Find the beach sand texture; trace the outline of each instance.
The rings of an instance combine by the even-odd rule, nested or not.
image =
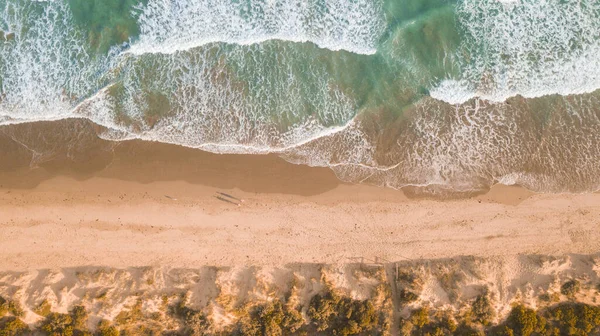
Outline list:
[[[408,198],[400,191],[376,187],[340,183],[329,169],[292,165],[272,155],[218,155],[172,145],[138,141],[111,143],[89,136],[89,143],[80,137],[81,154],[67,141],[61,141],[70,150],[55,149],[53,154],[34,162],[35,154],[22,152],[22,146],[13,146],[4,138],[2,149],[7,157],[21,159],[3,162],[0,178],[0,245],[2,249],[1,270],[16,270],[94,265],[118,267],[166,265],[176,267],[247,265],[282,265],[295,262],[339,264],[360,261],[394,261],[425,258],[441,258],[462,255],[491,256],[497,255],[587,253],[598,252],[600,244],[600,194],[535,194],[518,187],[496,185],[490,192],[467,199],[430,199]],[[217,199],[218,191],[246,200],[240,207]]]

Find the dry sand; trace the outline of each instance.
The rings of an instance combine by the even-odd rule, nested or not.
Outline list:
[[[461,255],[494,256],[531,254],[596,253],[600,246],[600,194],[566,195],[534,194],[518,187],[496,186],[487,194],[460,200],[407,199],[400,191],[340,183],[330,170],[289,164],[274,156],[217,155],[175,146],[137,141],[117,145],[104,143],[93,147],[98,153],[87,150],[89,160],[73,159],[73,153],[60,154],[60,149],[50,158],[34,162],[35,168],[23,167],[22,162],[28,162],[26,153],[14,154],[21,147],[4,145],[4,157],[18,157],[20,161],[0,165],[0,270],[18,270],[92,265],[117,267],[146,266],[197,267],[205,265],[257,265],[270,266],[294,263],[345,263],[359,261],[396,261],[408,259],[451,257]],[[246,200],[240,207],[214,197],[220,191]]]

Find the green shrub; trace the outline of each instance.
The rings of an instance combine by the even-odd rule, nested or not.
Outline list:
[[[418,300],[419,296],[416,294],[408,290],[404,289],[401,289],[399,293],[399,299],[401,304],[407,304],[415,301]]]
[[[9,300],[5,299],[2,297],[0,297],[0,318],[8,313],[10,313],[17,317],[23,317],[24,315],[24,311],[21,307],[19,303],[13,300]]]
[[[472,305],[473,321],[480,323],[485,326],[489,325],[495,316],[495,312],[493,308],[487,295],[479,295],[475,300]]]
[[[429,323],[429,312],[427,308],[423,307],[415,310],[411,312],[411,317],[410,319],[412,324],[418,328],[422,328],[427,324]]]
[[[194,310],[185,306],[185,300],[181,299],[177,304],[170,307],[169,311],[171,315],[179,319],[183,322],[183,327],[181,333],[187,336],[196,336],[205,335],[209,333],[212,329],[212,325],[210,322],[202,312]]]
[[[493,336],[514,336],[514,332],[512,329],[505,325],[500,325],[502,326],[497,326],[491,329],[488,333],[488,335]]]
[[[210,322],[205,315],[200,312],[195,312],[188,315],[185,321],[185,335],[195,336],[204,335],[208,333],[211,330],[212,326]]]
[[[405,320],[401,318],[399,324],[400,334],[405,335],[425,335],[434,336],[452,335],[457,334],[458,327],[455,320],[452,316],[445,314],[441,316],[438,314],[434,314],[431,318],[428,308],[422,307],[411,312],[410,318]]]
[[[73,320],[71,316],[67,314],[54,313],[50,313],[42,323],[40,330],[44,331],[47,335],[52,336],[69,336],[73,335],[74,329],[73,324]]]
[[[378,328],[379,318],[372,303],[367,300],[354,300],[348,297],[342,296],[332,291],[329,291],[322,295],[318,294],[313,297],[310,302],[308,312],[308,316],[318,331],[324,331],[329,334],[342,335],[353,335],[361,333],[374,333]]]
[[[600,307],[579,303],[565,303],[548,309],[547,314],[549,322],[555,327],[560,330],[561,334],[574,334],[581,335],[596,334],[600,333]]]
[[[528,336],[535,332],[539,332],[540,333],[544,332],[546,326],[546,322],[544,318],[537,315],[535,311],[522,305],[518,305],[512,309],[507,319],[506,324],[509,328],[513,330],[515,336]]]
[[[571,280],[566,282],[561,286],[561,293],[571,298],[580,291],[580,285],[579,281],[575,280]]]
[[[34,309],[33,310],[35,313],[41,316],[45,316],[44,317],[51,313],[51,307],[50,303],[46,300],[44,300]]]
[[[458,327],[455,320],[454,319],[447,316],[445,317],[444,317],[440,323],[440,325],[442,328],[446,329],[452,333],[456,331]]]
[[[544,302],[550,302],[552,298],[551,298],[550,294],[546,293],[544,293],[539,296],[539,300],[543,301]]]
[[[71,310],[70,314],[72,318],[72,322],[73,326],[76,330],[82,330],[80,331],[86,330],[86,326],[88,317],[88,314],[84,306],[76,306]]]
[[[408,320],[403,318],[400,318],[398,326],[399,334],[403,336],[408,336],[412,334],[414,327],[412,323]]]
[[[101,320],[98,325],[98,327],[95,333],[99,336],[119,336],[119,332],[117,328],[112,325],[109,321],[105,320]]]
[[[458,336],[482,336],[483,332],[474,328],[470,325],[464,322],[459,325],[458,326],[456,330],[453,334],[453,335]]]
[[[286,307],[278,300],[263,304],[254,306],[246,317],[241,319],[238,325],[238,331],[244,335],[288,335],[297,331],[304,325],[304,320],[299,311]]]
[[[0,319],[0,336],[16,336],[25,335],[30,333],[28,326],[22,321],[19,318],[11,316],[12,317],[7,317]]]
[[[131,325],[136,323],[143,318],[142,310],[142,301],[138,300],[129,310],[123,310],[115,317],[114,322],[118,325]]]

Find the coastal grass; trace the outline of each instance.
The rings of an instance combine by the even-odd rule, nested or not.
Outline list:
[[[17,301],[0,297],[0,336],[35,335],[62,336],[87,335],[109,336],[128,335],[169,335],[174,336],[223,335],[272,336],[295,335],[379,335],[434,336],[453,335],[530,336],[593,335],[600,334],[600,305],[574,301],[574,295],[579,292],[581,284],[573,281],[564,282],[560,291],[569,299],[562,302],[542,301],[546,304],[536,309],[521,303],[515,303],[506,317],[499,319],[499,313],[495,310],[494,299],[487,291],[466,302],[468,309],[450,310],[443,307],[433,307],[417,298],[400,304],[405,313],[395,315],[390,304],[393,294],[386,286],[375,287],[371,297],[367,299],[358,299],[339,289],[326,285],[311,296],[308,302],[301,303],[288,295],[266,299],[247,300],[220,313],[229,316],[230,322],[224,325],[215,320],[213,307],[195,308],[186,293],[164,296],[157,310],[148,311],[144,307],[151,303],[140,297],[132,305],[124,307],[112,321],[91,319],[87,309],[82,305],[73,306],[67,314],[52,311],[52,304],[45,299],[32,310],[43,318],[39,322],[28,325],[22,320],[26,314]],[[396,296],[408,296],[398,292]]]

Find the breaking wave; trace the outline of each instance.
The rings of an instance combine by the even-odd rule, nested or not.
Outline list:
[[[397,188],[412,187],[427,192],[479,192],[496,183],[517,183],[538,191],[590,191],[598,189],[599,134],[600,42],[600,4],[593,2],[464,0],[459,2],[406,0],[398,1],[353,0],[267,1],[193,0],[136,2],[130,9],[95,6],[101,0],[26,2],[7,0],[0,3],[0,125],[77,117],[86,118],[107,128],[98,136],[115,141],[135,138],[165,142],[221,153],[276,153],[292,163],[331,167],[340,179]],[[81,5],[88,14],[77,18],[74,5]]]
[[[564,95],[590,93],[600,88],[600,3],[596,1],[571,1],[533,0],[511,1],[483,0],[464,0],[456,8],[459,29],[465,30],[458,61],[462,66],[462,72],[458,77],[444,80],[431,91],[432,97],[454,104],[461,103],[475,97],[496,101],[503,101],[510,97],[518,95],[530,98],[554,94]]]
[[[327,1],[319,0],[308,1],[292,0],[275,2],[266,0],[252,1],[210,0],[196,1],[192,0],[170,1],[152,0],[146,6],[140,7],[139,21],[141,33],[138,40],[129,51],[136,54],[151,53],[171,53],[217,42],[232,43],[243,45],[249,45],[275,39],[294,42],[312,42],[320,47],[335,51],[344,50],[362,54],[372,54],[376,52],[378,40],[386,27],[380,2],[376,0],[331,0]]]

